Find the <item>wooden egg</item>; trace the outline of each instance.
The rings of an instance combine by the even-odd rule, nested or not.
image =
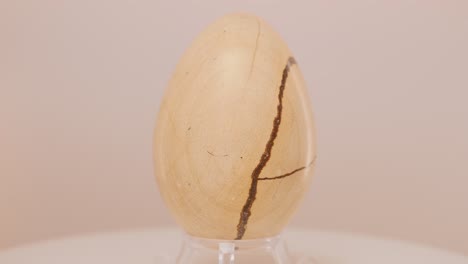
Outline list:
[[[314,124],[307,90],[297,63],[287,46],[278,34],[262,20],[254,16],[242,14],[227,15],[210,25],[194,40],[180,60],[169,83],[159,111],[154,137],[155,174],[163,198],[178,222],[191,235],[204,238],[223,239],[255,239],[277,235],[287,223],[309,185],[315,160],[315,145]]]

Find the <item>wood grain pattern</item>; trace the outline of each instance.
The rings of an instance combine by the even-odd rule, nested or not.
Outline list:
[[[275,31],[262,20],[250,15],[236,14],[224,17],[209,26],[194,40],[180,60],[168,85],[159,113],[154,138],[155,174],[162,196],[178,222],[189,234],[201,237],[221,239],[249,239],[277,235],[286,224],[307,188],[312,175],[312,161],[315,156],[315,140],[311,107],[304,82],[298,67],[285,43]],[[279,175],[276,182],[266,175]]]

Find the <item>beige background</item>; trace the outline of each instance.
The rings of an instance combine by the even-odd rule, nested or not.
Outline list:
[[[468,253],[468,1],[435,1],[305,1],[125,1],[121,0],[41,1],[1,0],[0,5],[0,248],[47,238],[89,232],[174,224],[158,194],[152,173],[151,146],[153,124],[163,89],[178,58],[194,36],[208,23],[225,13],[242,10],[256,13],[268,21],[283,35],[298,59],[310,90],[316,116],[319,143],[316,177],[310,191],[293,221],[293,225],[367,233],[419,242]]]

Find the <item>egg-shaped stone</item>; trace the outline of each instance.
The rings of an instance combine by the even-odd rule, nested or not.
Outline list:
[[[308,188],[316,158],[314,125],[308,93],[296,60],[281,37],[263,20],[251,15],[235,14],[223,17],[206,28],[190,45],[178,63],[166,90],[160,109],[154,135],[154,157],[156,178],[162,197],[177,221],[190,235],[206,238],[221,239],[251,239],[269,237],[277,234],[284,228],[301,199]]]

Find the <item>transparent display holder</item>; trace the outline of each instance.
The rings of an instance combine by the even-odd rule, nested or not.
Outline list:
[[[171,259],[166,259],[165,264],[172,264],[250,264],[254,263],[269,264],[318,264],[312,257],[308,256],[292,255],[289,251],[284,240],[279,236],[261,239],[243,240],[222,240],[199,238],[185,235],[183,243],[177,256]]]

